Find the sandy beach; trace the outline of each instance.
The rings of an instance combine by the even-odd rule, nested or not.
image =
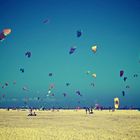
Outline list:
[[[19,110],[9,110],[11,111],[4,110],[0,110],[0,140],[140,140],[140,112],[136,110],[120,110],[113,112],[109,112],[108,110],[98,111],[94,111],[94,114],[86,114],[84,110],[77,110],[79,111],[71,110],[67,110],[53,111],[55,112],[49,111],[36,111],[37,116],[27,116],[29,112],[28,110],[23,111]]]

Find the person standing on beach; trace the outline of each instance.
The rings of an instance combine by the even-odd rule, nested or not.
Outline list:
[[[88,108],[86,106],[85,110],[87,115]]]

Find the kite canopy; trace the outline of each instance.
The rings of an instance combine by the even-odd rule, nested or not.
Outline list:
[[[5,86],[8,86],[9,85],[7,81],[5,84]]]
[[[124,73],[124,71],[122,70],[120,70],[120,77],[122,77]]]
[[[92,84],[90,85],[94,87],[96,85],[94,83],[90,83]]]
[[[125,91],[122,91],[122,95],[125,96]]]
[[[2,33],[4,32],[0,33],[0,39],[1,41],[5,39],[6,36]]]
[[[50,73],[49,72],[49,76],[52,76],[54,74]]]
[[[6,36],[11,33],[11,29],[4,29],[3,32],[4,35]]]
[[[76,48],[77,47],[71,47],[69,51],[69,54],[73,54],[75,52]]]
[[[50,89],[54,88],[54,84],[50,84],[49,89]]]
[[[91,75],[94,76],[92,77],[96,78],[96,74],[95,73]]]
[[[77,37],[80,37],[82,35],[82,31],[81,30],[77,30]]]
[[[87,74],[90,74],[91,72],[89,70],[85,73]]]
[[[70,84],[71,83],[66,83],[66,86],[69,86]]]
[[[24,69],[22,68],[20,68],[20,70],[23,74],[24,73]]]
[[[0,39],[1,41],[5,39],[7,35],[11,33],[11,29],[4,29],[0,34]]]
[[[138,74],[135,74],[132,76],[137,77],[138,77]]]
[[[48,94],[52,93],[51,92],[51,90],[48,90]]]
[[[31,52],[27,51],[25,54],[25,57],[26,55],[29,59],[31,56]]]
[[[127,77],[124,77],[124,81],[128,80],[127,79]]]
[[[114,105],[115,109],[118,109],[119,107],[119,98],[117,97],[115,98],[114,99]]]
[[[46,19],[42,22],[45,24],[49,22],[49,19]]]
[[[63,93],[63,95],[65,98],[67,94],[65,93]]]
[[[97,50],[97,46],[95,45],[91,47],[91,49],[95,54]]]
[[[80,96],[82,96],[80,92],[81,91],[76,91],[76,93]]]

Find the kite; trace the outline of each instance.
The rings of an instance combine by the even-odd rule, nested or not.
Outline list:
[[[77,30],[76,34],[77,32],[76,36],[77,34],[78,39],[82,34],[82,31],[81,30]]]
[[[49,23],[49,19],[46,19],[42,22],[45,24]]]
[[[96,85],[94,83],[90,83],[92,84],[90,85],[94,87]]]
[[[52,76],[54,74],[50,73],[49,72],[49,76]]]
[[[46,95],[49,96],[54,96],[54,93],[51,93],[51,91]]]
[[[122,69],[120,72],[120,77],[122,77],[124,73],[124,71]]]
[[[0,39],[1,41],[5,39],[6,36],[2,33],[4,32],[0,33]]]
[[[134,74],[134,77],[138,77],[138,74]]]
[[[125,96],[125,91],[122,91],[122,95]]]
[[[91,47],[91,49],[95,54],[97,50],[97,46],[95,45]]]
[[[48,94],[52,93],[51,92],[51,90],[48,90]]]
[[[75,52],[76,48],[77,47],[71,47],[69,51],[69,54],[73,54]]]
[[[114,99],[114,105],[115,109],[118,109],[119,107],[119,98],[117,97],[115,98]]]
[[[11,33],[11,29],[4,29],[0,34],[0,39],[1,41],[5,39],[7,35],[9,35]]]
[[[71,83],[66,83],[66,86],[69,86],[70,84]]]
[[[29,59],[31,56],[31,52],[27,51],[25,54],[25,57],[26,55]]]
[[[65,93],[63,93],[63,95],[65,98],[67,94]]]
[[[5,86],[8,86],[8,82],[7,83],[6,81]]]
[[[96,74],[95,73],[91,75],[94,76],[92,77],[96,78]]]
[[[124,81],[128,80],[127,79],[127,77],[124,77]]]
[[[3,84],[2,88],[4,89],[5,87]]]
[[[6,36],[2,33],[4,32],[0,33],[0,39],[1,41],[5,39]]]
[[[22,68],[20,68],[20,70],[23,74],[24,73],[24,69]]]
[[[99,104],[95,104],[95,108],[93,108],[99,110],[101,107]]]
[[[76,93],[80,96],[82,96],[80,92],[81,91],[76,91]]]
[[[89,70],[85,73],[88,75],[91,73]]]
[[[28,89],[25,85],[22,89],[25,91],[28,91]]]
[[[50,88],[48,91],[47,97],[48,95],[49,97],[52,93],[50,92],[52,92]]]

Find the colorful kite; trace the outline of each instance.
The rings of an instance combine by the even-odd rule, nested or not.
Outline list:
[[[42,22],[45,24],[49,23],[50,20],[48,19],[46,19]]]
[[[122,77],[124,73],[124,71],[122,69],[120,72],[120,77]]]
[[[92,77],[96,78],[96,74],[94,74],[96,73],[92,74]]]
[[[11,29],[4,29],[0,34],[0,41],[4,40],[7,36],[8,35],[11,33]]]
[[[119,98],[117,97],[115,98],[114,99],[114,105],[115,109],[118,109],[119,107]]]
[[[95,45],[91,47],[91,49],[95,54],[97,50],[97,46]]]

